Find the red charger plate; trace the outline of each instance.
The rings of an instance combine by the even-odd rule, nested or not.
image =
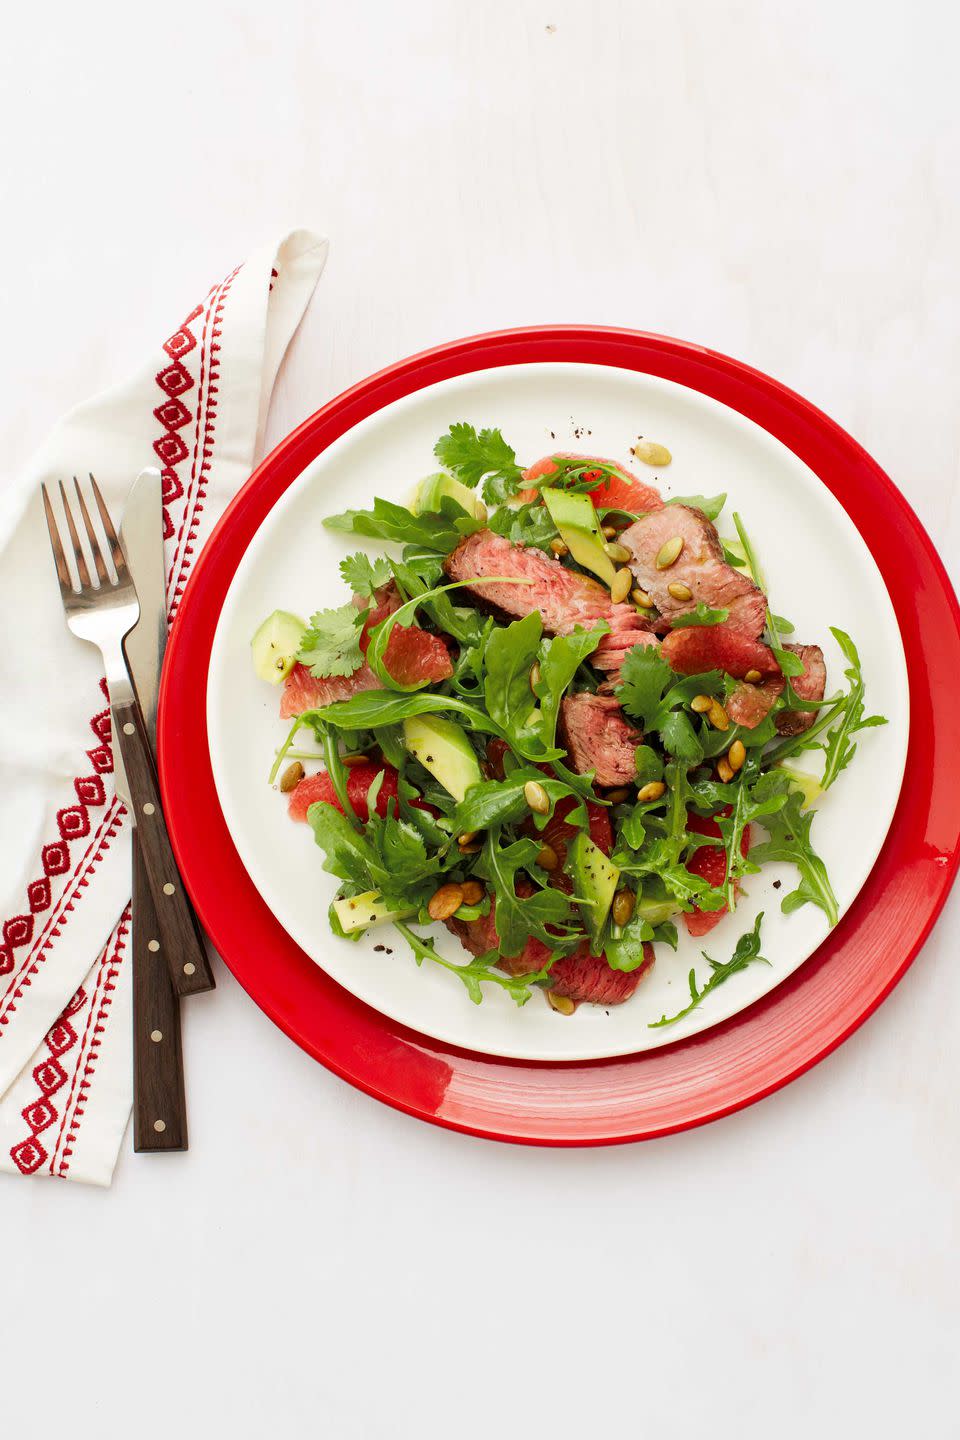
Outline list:
[[[202,922],[227,965],[258,1004],[288,1035],[327,1067],[366,1092],[412,1115],[470,1133],[515,1142],[562,1145],[614,1143],[663,1135],[720,1117],[759,1099],[804,1072],[849,1036],[889,993],[918,953],[945,901],[960,859],[960,712],[955,695],[960,666],[960,611],[951,584],[927,534],[893,483],[857,443],[813,405],[753,368],[701,347],[652,334],[596,327],[541,327],[493,333],[458,341],[401,361],[344,392],[308,419],[266,458],[226,511],[194,569],[170,637],[160,691],[158,744],[162,795],[176,857]],[[808,464],[849,513],[882,572],[900,621],[909,672],[912,764],[882,853],[854,905],[818,951],[769,995],[722,1025],[677,1044],[632,1057],[577,1063],[522,1062],[456,1049],[392,1022],[342,989],[292,941],[255,890],[230,839],[213,784],[205,716],[209,655],[224,598],[246,548],[271,508],[309,462],[355,423],[402,396],[452,376],[498,366],[559,360],[621,367],[667,378],[713,397],[761,425]]]

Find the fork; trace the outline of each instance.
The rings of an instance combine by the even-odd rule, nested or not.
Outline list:
[[[68,629],[101,650],[108,685],[114,741],[123,763],[114,770],[117,795],[126,805],[136,829],[141,858],[142,887],[149,899],[156,935],[147,948],[165,959],[174,991],[180,996],[213,988],[214,983],[203,943],[176,867],[163,816],[148,737],[121,645],[139,618],[139,600],[123,552],[99,488],[91,474],[91,488],[107,544],[102,547],[78,481],[74,478],[77,502],[96,579],[92,577],[63,481],[58,485],[78,584],[74,582],[61,534],[46,486],[42,486],[43,501]],[[160,1099],[166,1102],[171,1116],[182,1115],[182,1075],[158,1073],[165,1037],[174,1043],[179,1030],[174,1007],[152,986],[154,1003],[135,1018],[135,1063],[139,1080],[152,1070],[149,1107],[137,1104],[134,1148],[174,1148],[181,1124],[156,1111]],[[165,1028],[148,1027],[147,1011],[165,1013]],[[135,987],[143,999],[144,984]]]

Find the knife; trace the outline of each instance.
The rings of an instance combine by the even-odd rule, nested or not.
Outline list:
[[[166,640],[166,584],[163,542],[162,483],[159,470],[151,467],[141,471],[127,498],[120,530],[121,541],[140,601],[140,619],[124,642],[125,654],[151,746],[155,751],[157,702],[160,671]],[[165,956],[174,990],[180,996],[207,991],[215,986],[199,927],[191,909],[188,926],[176,951]],[[139,858],[139,847],[135,847],[135,875]]]

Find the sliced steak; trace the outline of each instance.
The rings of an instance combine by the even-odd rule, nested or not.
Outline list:
[[[481,606],[494,608],[511,617],[523,617],[533,609],[540,611],[544,630],[550,634],[570,635],[578,626],[587,629],[601,620],[610,624],[610,634],[604,636],[601,647],[632,636],[630,644],[647,631],[647,624],[632,605],[612,603],[608,590],[596,580],[569,569],[538,550],[518,545],[486,529],[467,537],[444,561],[445,571],[453,581],[467,581],[487,576],[526,580],[528,585],[493,583],[466,587]]]
[[[765,623],[766,603],[763,593],[747,576],[728,564],[715,527],[700,511],[684,505],[671,504],[644,516],[621,534],[621,542],[634,554],[630,565],[640,587],[650,595],[661,615],[660,627],[665,628],[671,618],[688,613],[700,602],[714,608],[728,608],[728,625],[753,638],[759,636]],[[676,537],[682,538],[684,543],[678,559],[666,569],[657,569],[656,559],[665,543]],[[692,592],[690,600],[678,600],[667,589],[672,584],[682,584]]]
[[[824,698],[826,679],[826,669],[822,651],[818,645],[788,644],[783,647],[799,657],[805,668],[803,674],[792,678],[792,686],[798,696],[805,701],[818,701]],[[776,727],[779,733],[786,736],[801,734],[810,728],[817,716],[816,711],[784,710],[776,718]]]
[[[727,623],[710,626],[687,626],[672,631],[662,640],[662,653],[674,670],[682,674],[698,674],[714,669],[721,670],[740,680],[751,671],[757,671],[762,678],[780,677],[780,668],[770,648]]]
[[[561,703],[560,726],[562,742],[567,750],[571,766],[580,774],[595,770],[595,783],[602,786],[615,786],[630,783],[636,775],[635,749],[642,741],[642,734],[629,723],[615,698],[585,692],[568,696]]]
[[[603,957],[595,957],[578,951],[555,962],[550,973],[550,988],[557,994],[575,1001],[607,1006],[622,1004],[631,998],[643,978],[649,974],[654,964],[654,946],[647,941],[643,947],[645,962],[630,973],[612,969]]]
[[[605,673],[609,678],[609,683],[618,684],[623,663],[630,651],[637,645],[659,647],[660,641],[657,636],[647,630],[605,635],[597,649],[589,658],[589,663],[596,669]]]
[[[784,678],[778,674],[755,685],[749,685],[741,681],[725,702],[727,713],[735,723],[750,729],[756,728],[768,714],[777,698],[782,694],[785,684]],[[825,690],[826,670],[821,649],[817,645],[790,644],[783,647],[799,657],[805,667],[804,673],[791,679],[795,692],[804,700],[822,700]],[[776,729],[781,735],[790,736],[801,734],[811,726],[816,717],[815,711],[783,710],[775,718]]]

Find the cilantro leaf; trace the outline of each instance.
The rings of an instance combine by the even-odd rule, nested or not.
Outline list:
[[[771,964],[760,953],[760,929],[763,916],[763,911],[757,917],[753,929],[742,934],[729,961],[723,963],[713,960],[705,952],[701,952],[711,968],[711,973],[702,987],[698,987],[695,970],[691,968],[688,978],[691,999],[689,1004],[673,1016],[662,1015],[660,1020],[650,1023],[649,1028],[660,1028],[677,1022],[692,1012],[715,989],[734,974],[754,963]]]
[[[364,662],[359,643],[365,614],[349,603],[339,608],[317,611],[310,619],[309,626],[302,637],[297,657],[316,678],[352,675]]]
[[[681,615],[672,617],[670,621],[671,628],[676,629],[691,626],[711,626],[723,623],[729,618],[729,608],[713,608],[707,605],[703,601],[699,601],[694,609]]]
[[[440,463],[463,483],[474,488],[483,480],[482,495],[487,503],[498,504],[521,489],[523,472],[516,460],[515,452],[505,441],[499,429],[489,428],[478,431],[466,421],[452,424],[447,433],[439,439],[434,447],[434,453]]]
[[[621,668],[621,683],[616,689],[616,694],[623,708],[635,719],[640,721],[645,731],[652,728],[654,719],[659,713],[664,693],[676,675],[669,664],[661,655],[658,647],[636,645],[628,652]]]
[[[699,693],[716,694],[723,690],[723,677],[717,670],[694,676],[678,676],[656,647],[636,645],[627,655],[621,668],[621,682],[615,691],[625,711],[640,722],[645,733],[660,732],[665,747],[670,754],[690,764],[698,763],[703,757],[703,748],[688,714],[679,708]]]
[[[488,528],[514,543],[530,548],[538,548],[550,554],[550,543],[559,533],[545,504],[540,499],[515,507],[501,506],[488,518]]]
[[[723,509],[728,495],[724,492],[710,497],[701,495],[679,496],[672,497],[666,502],[668,505],[677,504],[700,510],[711,522],[716,521]]]
[[[356,595],[363,596],[373,596],[374,592],[386,584],[391,578],[390,563],[384,558],[378,558],[373,561],[363,552],[358,552],[339,561],[339,569],[345,582]]]

